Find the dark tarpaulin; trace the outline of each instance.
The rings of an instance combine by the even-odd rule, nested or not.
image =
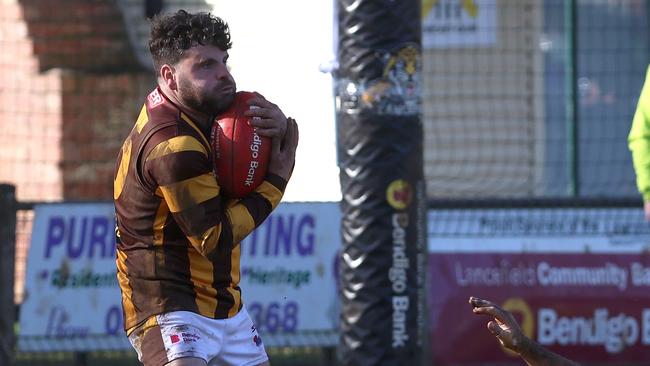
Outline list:
[[[426,323],[425,297],[426,250],[425,209],[426,201],[422,159],[422,127],[420,119],[421,38],[420,1],[410,0],[339,0],[337,4],[339,27],[338,68],[336,76],[337,122],[338,146],[342,192],[342,237],[343,243],[340,274],[342,306],[341,338],[339,346],[339,360],[344,365],[418,365],[424,363],[427,344],[424,338]]]

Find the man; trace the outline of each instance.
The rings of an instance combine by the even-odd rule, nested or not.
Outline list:
[[[628,139],[628,145],[632,155],[634,168],[636,176],[637,187],[643,198],[644,204],[644,211],[646,220],[650,221],[650,66],[647,71],[645,82],[640,95]]]
[[[577,366],[578,364],[552,352],[544,348],[529,338],[525,336],[519,325],[510,312],[501,308],[492,302],[474,297],[470,297],[468,302],[472,305],[474,314],[483,314],[492,316],[494,320],[488,322],[487,326],[489,330],[499,341],[503,346],[515,352],[530,366]]]
[[[268,365],[268,358],[256,329],[242,304],[240,287],[240,241],[260,225],[278,204],[293,168],[298,140],[298,129],[294,119],[286,118],[280,108],[259,96],[248,103],[256,107],[246,112],[259,134],[272,138],[272,153],[265,181],[252,193],[239,200],[232,200],[222,196],[212,169],[213,159],[208,137],[215,116],[228,107],[234,98],[236,84],[227,67],[228,50],[231,46],[229,28],[224,21],[207,13],[190,14],[182,10],[175,13],[153,18],[149,45],[157,76],[158,87],[149,94],[134,126],[119,154],[115,173],[114,194],[117,224],[117,275],[122,294],[125,330],[141,361],[146,365]]]

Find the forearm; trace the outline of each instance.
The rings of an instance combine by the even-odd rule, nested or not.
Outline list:
[[[240,242],[265,220],[271,212],[280,202],[287,182],[279,177],[267,176],[266,180],[252,193],[241,199],[222,203],[223,206],[207,207],[205,212],[207,216],[214,218],[218,223],[204,231],[201,235],[195,236],[187,235],[192,244],[201,254],[209,259],[216,253],[215,249],[219,247],[230,247]],[[185,228],[186,234],[190,232],[188,225],[180,225]],[[177,219],[177,223],[183,221]]]
[[[519,351],[520,357],[530,366],[579,366],[579,364],[550,351],[540,345],[533,340],[527,339],[522,345]]]
[[[273,174],[267,174],[264,181],[254,192],[239,200],[229,200],[221,194],[221,189],[212,171],[212,166],[207,149],[196,138],[189,136],[176,136],[156,144],[147,155],[141,168],[144,185],[164,201],[157,213],[158,226],[161,233],[168,213],[172,214],[175,222],[190,242],[201,255],[210,258],[216,255],[216,249],[222,247],[229,248],[238,243],[260,225],[281,200],[287,183],[285,179]],[[166,131],[173,135],[176,131]]]
[[[267,175],[264,181],[252,193],[237,201],[235,205],[228,208],[227,213],[229,221],[232,225],[232,236],[233,244],[240,242],[265,220],[278,205],[283,195],[287,181],[281,178],[273,175]]]

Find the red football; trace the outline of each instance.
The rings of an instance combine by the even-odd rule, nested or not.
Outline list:
[[[234,100],[228,109],[217,117],[213,124],[211,132],[211,143],[215,158],[214,167],[218,182],[224,195],[231,198],[240,198],[255,190],[263,181],[266,174],[269,162],[271,149],[271,140],[256,133],[249,123],[249,117],[243,114],[251,107],[245,102],[257,95],[251,92],[241,91],[236,93]]]

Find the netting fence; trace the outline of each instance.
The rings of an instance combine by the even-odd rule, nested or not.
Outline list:
[[[650,57],[648,2],[631,0],[523,1],[424,1],[423,18],[423,104],[426,152],[425,172],[427,176],[429,198],[549,198],[637,197],[634,174],[627,145],[627,136]]]

